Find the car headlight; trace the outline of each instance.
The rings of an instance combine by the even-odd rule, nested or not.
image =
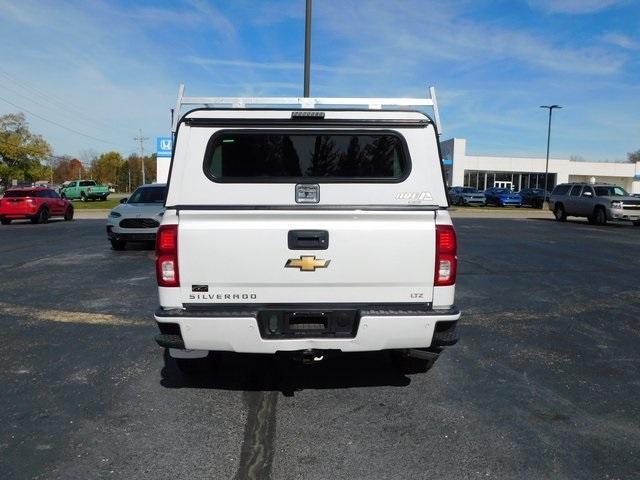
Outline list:
[[[611,204],[612,208],[619,209],[621,209],[623,204],[621,201],[612,201]]]
[[[112,211],[109,213],[109,217],[112,218],[118,218],[122,216],[119,212]]]

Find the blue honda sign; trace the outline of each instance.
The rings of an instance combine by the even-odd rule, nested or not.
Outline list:
[[[171,157],[172,151],[172,137],[156,137],[156,151],[157,157]]]

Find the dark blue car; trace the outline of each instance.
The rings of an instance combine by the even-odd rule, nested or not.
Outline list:
[[[520,207],[522,204],[522,197],[517,193],[505,188],[491,188],[484,191],[487,205],[493,205],[502,207],[505,206],[513,206]]]

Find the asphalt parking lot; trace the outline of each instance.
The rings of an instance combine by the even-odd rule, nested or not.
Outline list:
[[[455,221],[460,240],[457,303],[463,311],[460,343],[446,351],[428,374],[401,375],[384,354],[343,355],[309,367],[263,356],[221,355],[211,374],[186,382],[153,341],[156,298],[152,251],[142,244],[123,252],[111,251],[106,240],[103,220],[80,220],[37,225],[16,223],[0,229],[0,316],[2,323],[0,386],[0,477],[8,479],[166,479],[259,478],[290,479],[431,478],[625,479],[640,478],[640,228],[623,225],[595,227],[579,221],[561,224],[544,218],[460,218]]]

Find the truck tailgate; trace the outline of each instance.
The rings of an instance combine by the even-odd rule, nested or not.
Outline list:
[[[432,301],[435,254],[435,211],[417,210],[413,211],[351,210],[185,210],[179,211],[178,257],[182,303],[187,304],[233,304],[244,303],[261,304],[324,303],[426,303]],[[288,239],[290,231],[326,231],[329,239],[326,249],[291,249]]]

